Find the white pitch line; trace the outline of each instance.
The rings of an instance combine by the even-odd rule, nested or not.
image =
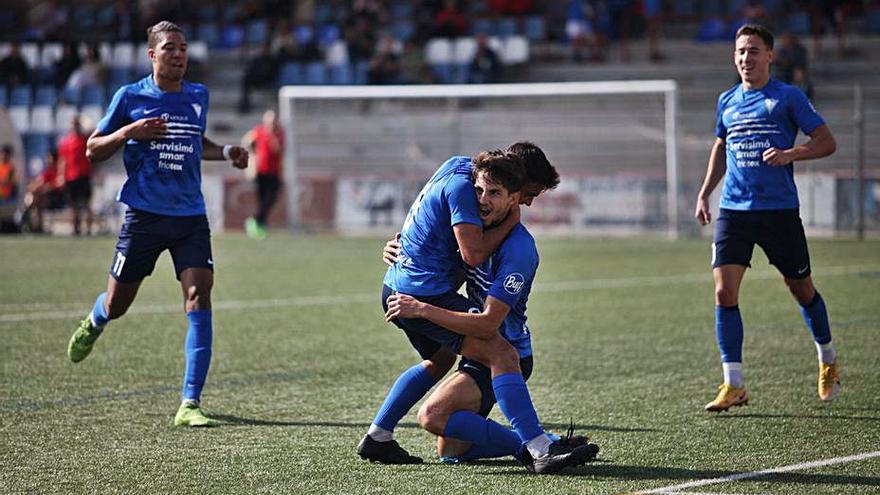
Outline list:
[[[538,283],[534,287],[533,292],[539,293],[641,287],[649,287],[698,283],[712,283],[711,272],[700,273],[600,279]],[[224,310],[237,310],[260,309],[280,307],[313,306],[375,302],[380,301],[378,293],[371,294],[299,296],[290,298],[262,300],[261,299],[220,301],[212,303],[213,309]],[[33,321],[58,320],[82,317],[91,303],[85,303],[74,306],[70,303],[55,305],[40,302],[25,304],[16,307],[10,304],[0,306],[4,310],[9,309],[26,312],[11,313],[0,315],[0,324]],[[821,276],[837,276],[880,271],[880,265],[849,265],[822,268]],[[182,304],[135,306],[129,310],[128,314],[170,314],[182,311]],[[781,277],[777,271],[753,271],[747,278],[767,280]],[[42,311],[43,307],[71,307],[71,309],[57,309],[53,311]]]
[[[635,492],[636,495],[659,494],[670,494],[693,495],[687,492],[679,492],[685,489],[755,478],[771,474],[782,473],[861,461],[873,458],[880,457],[880,451],[871,452],[842,457],[832,458],[790,465],[746,473],[742,473],[719,478],[706,479],[643,491]]]

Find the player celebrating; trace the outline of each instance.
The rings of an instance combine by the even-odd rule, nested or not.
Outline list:
[[[532,369],[531,333],[526,323],[526,305],[538,265],[538,255],[534,239],[522,224],[518,224],[491,258],[478,267],[466,267],[467,289],[469,297],[483,308],[479,313],[450,311],[420,301],[408,295],[398,294],[389,296],[386,318],[423,318],[454,331],[465,334],[476,328],[483,332],[499,331],[518,351],[523,378],[527,381]],[[456,373],[450,377],[432,394],[419,411],[419,422],[423,428],[438,435],[438,452],[445,461],[452,462],[520,454],[522,443],[516,433],[487,418],[496,400],[489,368],[476,361],[463,358]],[[505,218],[513,205],[516,185],[505,169],[488,162],[480,162],[474,169],[475,188],[484,225],[488,228]],[[599,447],[591,444],[589,458],[595,457]],[[576,442],[585,444],[585,439],[579,437]]]
[[[773,35],[763,26],[747,25],[736,31],[734,61],[742,82],[721,95],[717,105],[716,139],[709,158],[707,173],[697,198],[695,216],[703,226],[711,221],[708,199],[721,178],[725,178],[713,246],[713,273],[715,282],[716,332],[721,354],[724,380],[716,399],[704,406],[707,411],[721,411],[748,403],[749,396],[744,384],[742,370],[743,326],[738,305],[738,292],[755,244],[761,246],[770,261],[781,273],[788,288],[801,307],[801,312],[817,346],[819,359],[818,395],[823,402],[833,400],[840,391],[839,369],[832,340],[825,303],[813,285],[807,243],[798,210],[799,204],[793,174],[793,162],[828,156],[836,150],[835,139],[824,121],[801,90],[770,78],[770,67],[773,57]],[[798,128],[810,137],[805,144],[794,146]]]
[[[185,345],[186,363],[181,404],[174,419],[174,425],[209,426],[216,423],[201,411],[199,401],[210,363],[212,340],[212,319],[210,295],[213,283],[213,267],[208,220],[201,190],[200,160],[231,160],[236,169],[247,167],[247,152],[239,146],[219,146],[205,136],[208,92],[204,86],[182,80],[187,67],[187,44],[182,30],[172,22],[162,21],[148,29],[148,55],[152,64],[152,74],[137,82],[121,87],[115,94],[106,114],[88,140],[88,157],[93,162],[106,160],[124,145],[123,159],[128,177],[119,194],[119,200],[128,206],[110,270],[107,291],[99,295],[89,315],[81,321],[68,346],[68,356],[75,364],[87,357],[108,322],[123,315],[132,303],[144,278],[150,275],[161,252],[169,249],[183,292],[185,309],[189,324]]]

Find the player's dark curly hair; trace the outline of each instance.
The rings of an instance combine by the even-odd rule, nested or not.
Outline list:
[[[160,43],[160,37],[161,33],[176,32],[183,34],[183,30],[177,25],[169,21],[161,21],[156,24],[147,28],[146,33],[147,33],[148,47],[154,49]]]
[[[768,49],[772,50],[774,46],[774,37],[771,31],[767,28],[761,25],[753,24],[745,24],[736,31],[735,39],[737,39],[741,36],[747,36],[754,35],[760,37],[764,42]]]
[[[527,179],[525,168],[521,160],[517,155],[501,150],[494,150],[490,151],[483,151],[472,159],[473,164],[472,177],[475,181],[480,172],[486,173],[491,181],[501,185],[510,193],[514,193],[520,191],[524,185]]]
[[[559,174],[549,161],[541,148],[534,144],[528,141],[519,141],[509,145],[506,151],[518,156],[523,162],[527,176],[529,182],[534,182],[540,184],[544,190],[554,189],[560,183]]]

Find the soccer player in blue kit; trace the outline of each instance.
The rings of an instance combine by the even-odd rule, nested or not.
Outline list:
[[[475,330],[467,335],[453,332],[428,320],[420,319],[393,318],[393,322],[403,330],[424,360],[402,374],[392,387],[370,428],[358,447],[358,453],[363,459],[392,464],[420,463],[422,459],[410,455],[393,440],[393,429],[406,412],[452,367],[457,353],[484,363],[492,369],[492,386],[501,408],[534,460],[533,469],[539,474],[556,472],[562,468],[583,462],[589,453],[582,446],[572,447],[553,441],[540,426],[519,366],[519,355],[495,328],[489,332]],[[483,232],[472,181],[472,163],[468,157],[453,157],[441,166],[416,199],[402,228],[400,258],[387,271],[383,293],[383,308],[387,310],[388,297],[397,292],[413,295],[422,301],[457,312],[479,311],[475,304],[455,292],[461,281],[458,276],[462,259],[468,266],[479,266],[488,256],[478,259],[468,255],[460,240],[459,230],[463,225]],[[514,196],[526,205],[545,188],[551,170],[553,187],[559,179],[540,149],[530,143],[515,143],[511,148],[518,147],[518,153],[483,153],[473,161],[500,161],[521,168],[520,156],[526,156],[530,178],[543,176],[543,180],[531,181]],[[485,231],[486,236],[501,234],[502,240],[519,221],[518,206],[514,205],[506,219],[495,228]],[[482,251],[490,255],[500,243]]]
[[[718,98],[715,142],[711,151],[706,175],[697,199],[695,216],[703,226],[711,221],[708,198],[723,177],[724,182],[714,236],[712,265],[715,284],[716,335],[721,354],[724,381],[716,398],[705,406],[706,411],[722,411],[748,403],[749,395],[744,384],[742,369],[743,325],[738,305],[738,292],[755,244],[759,245],[776,268],[799,305],[805,322],[816,344],[819,360],[818,395],[823,402],[833,400],[840,391],[839,369],[833,344],[825,302],[813,285],[807,244],[798,209],[799,203],[793,175],[793,162],[828,156],[836,150],[836,142],[829,128],[800,89],[784,84],[770,77],[770,67],[773,57],[773,34],[765,28],[757,25],[745,25],[736,32],[734,62],[742,81]],[[804,144],[794,145],[799,129],[810,137]]]
[[[140,81],[121,87],[114,96],[106,114],[88,140],[87,153],[92,163],[109,159],[119,148],[124,147],[123,159],[128,177],[117,198],[128,206],[111,265],[106,293],[99,294],[92,310],[80,323],[68,344],[68,357],[75,363],[86,359],[108,322],[122,316],[131,305],[144,278],[150,275],[161,252],[169,249],[184,298],[184,306],[189,325],[185,343],[186,361],[181,404],[174,419],[176,426],[209,426],[217,423],[202,412],[199,401],[210,363],[213,331],[210,295],[213,283],[213,262],[208,221],[201,189],[201,160],[230,160],[237,169],[247,168],[247,152],[239,146],[219,146],[205,136],[209,92],[204,86],[183,80],[188,61],[186,40],[180,27],[164,20],[147,29],[148,55],[152,64],[152,73]]]
[[[539,259],[534,239],[522,224],[517,224],[491,258],[477,267],[465,267],[468,298],[478,304],[480,312],[456,312],[431,305],[406,294],[394,294],[389,297],[386,320],[397,318],[422,318],[455,332],[466,334],[476,331],[486,333],[499,331],[517,350],[524,379],[528,379],[533,365],[530,330],[527,324],[526,306],[538,265]],[[496,401],[490,371],[485,365],[463,357],[457,372],[444,381],[419,410],[419,423],[424,429],[438,435],[438,453],[447,463],[512,455],[521,457],[521,439],[514,431],[486,418]],[[484,228],[488,228],[505,218],[516,203],[520,185],[515,174],[488,161],[486,166],[478,162],[474,168],[474,183]],[[592,444],[587,448],[592,451],[584,460],[594,458],[599,447]],[[580,438],[575,442],[586,443],[586,439]]]

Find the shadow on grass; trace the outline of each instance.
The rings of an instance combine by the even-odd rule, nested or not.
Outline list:
[[[211,417],[223,422],[228,426],[264,426],[287,427],[330,427],[367,429],[371,424],[367,422],[346,422],[293,420],[289,421],[279,420],[265,420],[253,418],[245,418],[232,415],[211,413]],[[576,431],[590,432],[595,431],[626,432],[651,432],[657,430],[642,428],[629,428],[598,425],[579,425],[575,424]],[[544,427],[551,431],[564,431],[568,429],[569,423],[545,423]],[[420,428],[418,424],[410,422],[403,422],[398,424],[396,428]]]
[[[627,480],[668,480],[672,481],[712,479],[742,474],[734,471],[710,470],[698,470],[668,467],[648,466],[614,465],[607,460],[597,459],[597,461],[589,464],[567,469],[556,475],[602,478],[617,478]],[[796,473],[773,473],[735,481],[744,482],[780,483],[810,485],[847,485],[880,486],[880,477],[854,476],[822,474]],[[519,469],[485,471],[479,474],[494,475],[529,475],[523,470]],[[502,464],[492,464],[486,463],[485,466],[502,466]]]
[[[713,416],[709,416],[709,420],[756,419],[788,419],[793,418],[810,419],[833,420],[846,420],[869,421],[880,421],[880,417],[872,416],[850,416],[831,414],[827,415],[795,414],[776,414],[754,413],[732,413],[730,414],[720,414]]]

